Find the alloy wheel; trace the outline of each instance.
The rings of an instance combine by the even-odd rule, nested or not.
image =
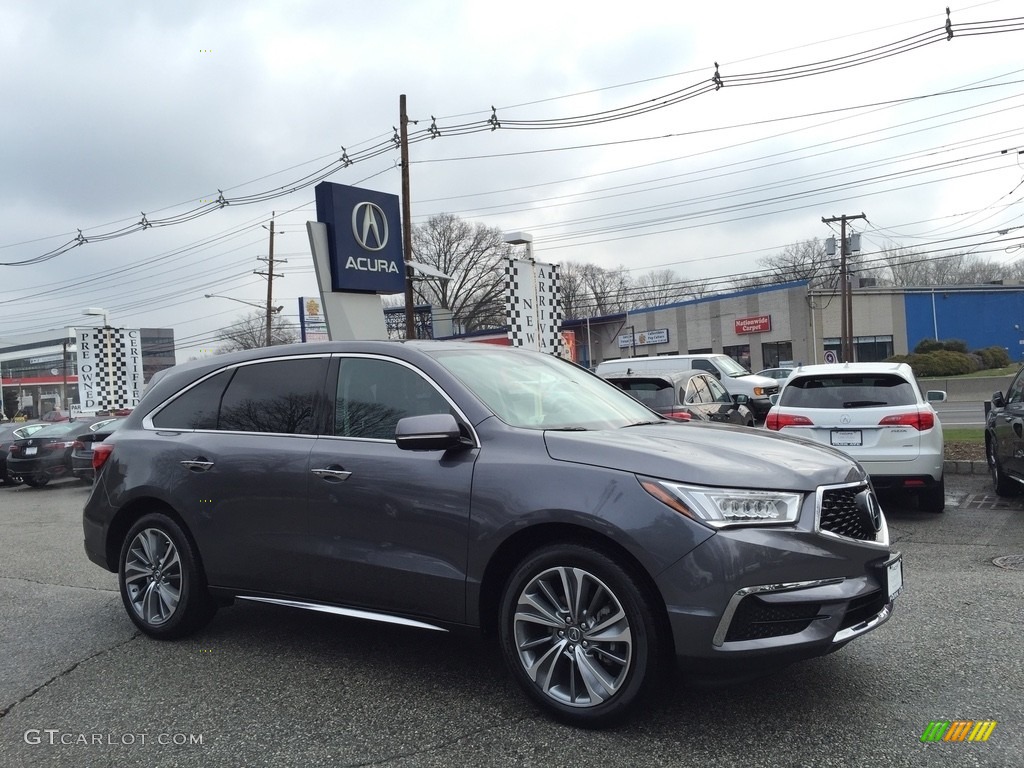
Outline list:
[[[632,665],[634,652],[632,631],[626,614],[618,598],[606,584],[588,571],[575,567],[554,567],[541,572],[529,581],[518,596],[514,617],[514,641],[522,668],[540,692],[556,702],[573,707],[594,707],[612,698],[625,683]]]
[[[124,568],[124,582],[131,607],[142,621],[151,626],[161,626],[174,615],[180,601],[183,579],[180,557],[177,549],[166,533],[156,528],[145,528],[136,535],[126,553]]]

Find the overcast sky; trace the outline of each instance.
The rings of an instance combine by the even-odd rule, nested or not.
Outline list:
[[[866,213],[864,257],[894,244],[934,252],[953,247],[1003,261],[1022,257],[1024,166],[1024,31],[1010,31],[1006,20],[1024,14],[1019,0],[997,0],[952,7],[953,38],[944,38],[945,4],[931,1],[681,3],[396,1],[311,0],[307,2],[68,2],[7,4],[0,30],[0,264],[0,311],[0,337],[82,324],[84,307],[104,307],[117,327],[174,327],[181,360],[215,344],[216,331],[248,310],[232,300],[202,297],[211,292],[258,303],[265,301],[266,283],[253,273],[267,252],[267,224],[276,211],[276,256],[287,259],[274,298],[295,316],[297,297],[317,292],[304,224],[314,217],[312,187],[243,206],[238,198],[288,189],[346,154],[358,160],[328,180],[399,193],[398,149],[384,148],[398,124],[399,94],[407,95],[413,135],[435,124],[441,135],[411,146],[411,202],[414,224],[443,211],[508,231],[530,231],[538,261],[623,265],[637,275],[657,268],[716,281],[757,269],[757,259],[801,240],[832,234],[821,217]],[[105,239],[119,230],[188,212],[219,196],[239,201],[187,222]],[[724,88],[704,92],[717,60]],[[52,258],[42,258],[79,236],[89,241]],[[957,34],[989,21],[988,35]],[[493,105],[500,128],[487,131]]]

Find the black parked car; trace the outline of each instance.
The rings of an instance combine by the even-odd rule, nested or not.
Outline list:
[[[34,433],[44,428],[45,424],[28,424],[21,422],[0,423],[0,485],[20,485],[22,481],[21,477],[15,474],[9,474],[7,466],[7,457],[11,444],[16,440],[29,437]]]
[[[1024,368],[1021,368],[1011,382],[1005,395],[1001,392],[993,393],[991,400],[991,407],[987,415],[985,437],[987,459],[995,491],[1000,496],[1018,496],[1024,488],[1024,420]]]
[[[698,419],[754,427],[754,412],[748,406],[748,397],[742,394],[730,395],[719,381],[712,375],[697,369],[678,373],[652,374],[635,374],[608,376],[607,380],[630,394],[635,398],[664,416],[678,420]]]
[[[71,456],[72,474],[83,481],[90,482],[94,480],[95,473],[93,467],[93,449],[95,444],[103,441],[124,422],[122,418],[105,421],[92,432],[79,436],[73,443]]]
[[[187,363],[158,374],[125,424],[94,449],[98,474],[83,514],[86,553],[92,561],[117,574],[126,613],[143,632],[155,638],[183,637],[208,622],[219,605],[245,600],[438,630],[467,625],[496,634],[512,676],[534,702],[561,719],[591,727],[622,717],[662,679],[673,656],[694,674],[720,669],[763,672],[798,659],[829,653],[887,621],[902,585],[901,559],[890,551],[886,522],[863,469],[835,450],[765,432],[694,423],[681,428],[581,367],[545,354],[481,344],[432,342],[339,342],[270,347]]]
[[[44,427],[28,437],[15,440],[9,447],[7,455],[8,474],[20,476],[25,483],[34,487],[44,486],[53,478],[65,476],[72,473],[71,455],[74,444],[82,436],[96,431],[110,420],[94,420],[87,419],[54,423]]]

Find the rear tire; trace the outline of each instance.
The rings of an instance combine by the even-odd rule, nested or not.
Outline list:
[[[997,452],[991,439],[986,439],[986,455],[995,493],[999,496],[1006,497],[1011,497],[1019,495],[1021,490],[1020,485],[1006,476],[998,459]]]
[[[197,631],[213,617],[217,607],[209,594],[196,551],[190,539],[173,519],[163,513],[155,512],[141,517],[130,529],[123,542],[119,558],[119,586],[124,606],[133,623],[145,634],[158,639],[176,639]]]
[[[918,508],[922,511],[936,513],[940,513],[944,511],[945,503],[944,476],[934,485],[923,489],[918,492]]]
[[[574,544],[544,546],[530,555],[513,571],[503,594],[500,610],[500,641],[505,660],[515,680],[534,703],[558,719],[577,726],[596,728],[607,726],[629,715],[661,680],[668,649],[666,632],[657,603],[631,571],[601,550]]]

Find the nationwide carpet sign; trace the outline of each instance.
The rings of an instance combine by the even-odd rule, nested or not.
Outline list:
[[[81,410],[86,412],[124,408],[134,408],[141,398],[143,387],[143,373],[140,329],[102,328],[76,328],[79,401]]]

